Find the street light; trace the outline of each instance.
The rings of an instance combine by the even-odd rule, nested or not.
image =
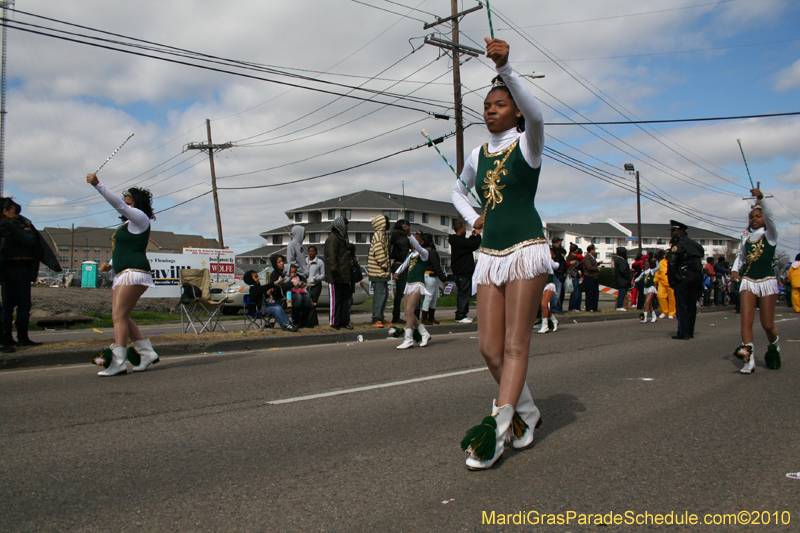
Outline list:
[[[640,196],[640,191],[639,172],[635,171],[634,164],[627,163],[623,165],[626,173],[635,175],[636,183],[637,218],[638,251],[641,255],[642,252],[642,240],[641,219]]]

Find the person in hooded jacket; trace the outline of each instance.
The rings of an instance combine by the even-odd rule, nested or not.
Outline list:
[[[276,300],[284,296],[287,300],[287,304],[292,308],[292,322],[299,327],[307,326],[308,318],[311,308],[311,299],[309,293],[299,294],[291,291],[295,286],[299,286],[302,282],[292,281],[286,272],[288,272],[287,262],[285,256],[278,254],[273,254],[270,258],[273,269],[270,275],[270,281],[275,287],[279,289],[280,294],[276,294]]]
[[[371,323],[376,327],[383,328],[386,324],[384,312],[388,297],[388,282],[391,276],[388,249],[388,241],[386,233],[388,226],[388,217],[380,215],[372,219],[371,223],[374,230],[368,255],[367,271],[373,292],[373,306]]]
[[[325,243],[324,250],[325,272],[326,280],[329,285],[330,301],[329,305],[330,311],[330,326],[337,330],[343,327],[347,329],[354,329],[350,324],[349,303],[351,296],[351,267],[352,261],[355,256],[355,246],[348,241],[347,225],[345,219],[340,216],[333,221],[331,231]]]
[[[284,268],[284,274],[288,275],[290,266],[293,264],[297,265],[297,273],[304,281],[308,280],[309,273],[308,268],[308,254],[306,248],[302,245],[305,233],[305,227],[298,225],[294,225],[291,230],[292,238],[287,247],[287,251],[286,262]]]
[[[664,250],[658,250],[655,254],[655,258],[658,262],[658,270],[655,275],[654,281],[658,286],[657,298],[661,312],[659,318],[665,318],[674,319],[676,315],[676,306],[674,290],[670,287],[668,277],[668,264]]]
[[[395,224],[390,236],[389,243],[389,251],[391,262],[390,269],[392,273],[396,272],[406,259],[411,250],[411,245],[409,240],[410,230],[410,226],[408,220],[400,219]],[[401,319],[401,310],[408,273],[403,271],[394,281],[394,295],[392,323],[397,324],[403,323]]]
[[[614,274],[615,284],[618,291],[616,311],[626,311],[624,304],[627,293],[631,285],[632,273],[627,261],[627,249],[624,247],[618,247],[616,250],[616,256],[614,262]]]
[[[242,281],[250,287],[249,294],[251,301],[259,307],[265,316],[274,318],[284,331],[296,332],[299,328],[288,317],[281,307],[276,301],[276,296],[280,297],[279,290],[274,283],[269,283],[261,285],[258,275],[254,270],[250,270],[244,273]]]

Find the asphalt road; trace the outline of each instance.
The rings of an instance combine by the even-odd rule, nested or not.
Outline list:
[[[795,313],[779,316],[784,365],[778,372],[763,368],[764,333],[757,333],[758,368],[752,376],[738,375],[739,362],[730,355],[738,343],[738,322],[731,312],[700,315],[694,341],[673,341],[674,320],[643,325],[634,320],[561,325],[559,332],[534,336],[528,381],[544,419],[531,450],[507,451],[502,462],[488,472],[467,472],[458,444],[464,432],[488,413],[497,388],[480,362],[475,333],[436,336],[428,348],[396,351],[397,340],[167,358],[146,373],[100,379],[91,365],[0,372],[0,531],[414,531],[797,531],[800,520],[800,481],[786,476],[800,471],[800,367],[797,363],[800,321]],[[617,513],[622,520],[660,513],[676,516],[748,512],[747,520],[771,521],[770,525],[579,525],[579,515]],[[567,525],[513,525],[516,518],[536,521],[538,513],[578,513]],[[507,515],[512,525],[500,525],[500,515]],[[484,524],[494,511],[495,524]]]

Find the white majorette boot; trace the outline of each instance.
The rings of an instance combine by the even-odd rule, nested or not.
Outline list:
[[[119,345],[113,344],[109,347],[112,353],[110,365],[105,370],[98,372],[98,375],[106,377],[121,374],[127,374],[126,355],[126,348]]]
[[[667,316],[666,314],[662,312],[659,316],[660,319],[664,319],[668,317]]]
[[[158,354],[155,352],[149,339],[141,339],[143,340],[134,341],[133,346],[128,348],[128,358],[134,366],[133,371],[136,372],[140,372],[146,370],[150,364],[154,364],[160,361]]]
[[[421,340],[418,346],[423,347],[427,346],[430,339],[431,339],[431,335],[427,331],[424,325],[420,323],[417,329],[421,336]]]
[[[778,370],[781,366],[780,353],[780,349],[778,343],[780,337],[776,337],[775,341],[769,344],[767,351],[765,355],[765,364],[768,369]]]
[[[657,316],[654,310],[652,313],[651,323],[655,323],[657,320]]]
[[[640,313],[639,317],[640,319],[640,323],[647,323],[647,313],[645,312],[641,313]]]
[[[553,325],[552,332],[556,332],[558,327],[558,321],[555,315],[551,315],[550,320],[551,320]]]
[[[542,423],[540,411],[535,405],[527,385],[528,384],[524,384],[517,405],[515,414],[512,420],[511,430],[508,435],[511,439],[512,446],[516,449],[525,449],[533,444],[534,436],[534,429],[539,427]]]
[[[413,347],[414,345],[413,333],[414,331],[412,328],[406,327],[404,333],[404,340],[401,344],[396,347],[396,349],[407,349]]]
[[[741,374],[750,374],[754,372],[755,368],[755,364],[754,347],[752,343],[747,344],[742,344],[734,353],[735,356],[743,360],[744,364],[740,371]]]
[[[514,413],[514,409],[509,403],[498,408],[493,400],[492,415],[484,418],[481,424],[468,430],[461,443],[461,449],[470,454],[466,461],[467,468],[473,470],[481,470],[490,468],[503,454],[506,437],[510,427]]]
[[[542,320],[541,330],[537,331],[538,334],[543,334],[549,332],[549,324],[548,319],[544,318]]]

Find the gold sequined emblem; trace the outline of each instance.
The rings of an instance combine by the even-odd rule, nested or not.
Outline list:
[[[495,158],[494,163],[495,168],[487,171],[482,188],[485,200],[484,209],[484,221],[490,204],[493,211],[497,204],[503,203],[503,195],[500,191],[506,187],[506,185],[500,185],[500,181],[501,177],[508,175],[508,170],[504,167],[507,160],[510,155],[519,143],[519,138],[508,147],[500,152],[493,154],[488,153],[488,144],[484,144],[483,149],[485,158]],[[503,155],[502,159],[498,158]]]

